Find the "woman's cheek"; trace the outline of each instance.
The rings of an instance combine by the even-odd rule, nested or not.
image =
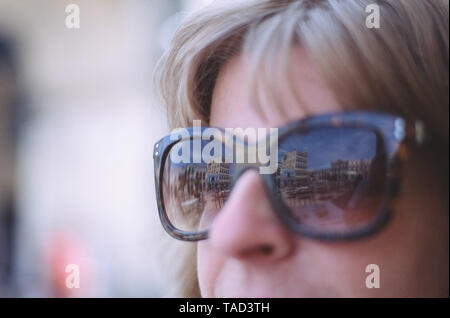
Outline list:
[[[197,269],[200,291],[202,297],[215,297],[214,292],[216,282],[218,276],[220,272],[221,265],[220,256],[213,252],[210,245],[207,241],[199,241],[197,249]]]

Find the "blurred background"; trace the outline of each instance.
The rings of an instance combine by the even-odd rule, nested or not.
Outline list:
[[[153,143],[168,132],[163,107],[152,97],[152,75],[155,64],[168,44],[177,25],[185,14],[209,4],[210,0],[71,0],[0,0],[0,297],[78,297],[158,297],[170,295],[171,270],[160,261],[165,244],[171,240],[160,225],[155,201],[152,151]],[[80,289],[66,289],[66,264],[77,264],[80,268]],[[79,5],[80,28],[67,28],[66,19],[74,11],[66,12],[68,4]],[[176,257],[169,253],[166,257]]]

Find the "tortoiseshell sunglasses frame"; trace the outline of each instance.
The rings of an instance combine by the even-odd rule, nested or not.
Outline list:
[[[307,117],[290,123],[278,128],[278,141],[295,132],[307,132],[313,129],[330,128],[358,128],[375,132],[382,142],[383,148],[388,153],[393,153],[392,157],[386,154],[386,174],[384,192],[381,207],[376,217],[367,226],[348,233],[322,233],[302,227],[298,222],[294,222],[290,215],[289,210],[276,194],[274,190],[274,175],[261,174],[269,196],[275,211],[285,225],[295,233],[319,240],[345,240],[356,239],[368,236],[380,230],[390,219],[399,189],[401,173],[401,167],[407,156],[407,145],[411,142],[422,145],[426,137],[425,129],[421,121],[415,120],[406,120],[401,117],[386,113],[361,111],[344,111]],[[174,139],[171,133],[155,143],[153,151],[156,195],[159,216],[164,229],[174,238],[185,241],[195,241],[208,239],[208,231],[194,232],[185,232],[174,227],[168,219],[165,209],[161,184],[163,176],[164,164],[171,148],[178,142],[187,138],[180,136]],[[248,167],[235,172],[232,177],[232,190],[236,181],[244,171],[253,167]],[[196,135],[193,127],[186,128],[190,135],[189,139],[202,137]],[[394,145],[388,144],[390,140],[395,140]],[[209,127],[201,127],[201,133]],[[385,149],[389,147],[394,149]]]

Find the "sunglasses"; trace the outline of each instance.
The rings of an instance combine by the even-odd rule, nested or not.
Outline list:
[[[361,238],[375,233],[387,223],[392,213],[392,206],[399,189],[400,169],[405,157],[405,146],[410,143],[423,144],[425,137],[425,129],[420,121],[408,121],[398,116],[378,112],[349,111],[313,116],[278,127],[276,138],[265,137],[271,147],[276,146],[275,153],[276,168],[273,173],[259,174],[266,188],[268,197],[276,213],[284,225],[297,234],[316,239],[327,240],[339,240]],[[230,138],[206,138],[203,134],[209,127],[201,127],[198,131],[191,127],[185,129],[186,133],[178,135],[172,134],[161,139],[154,145],[154,161],[156,194],[160,219],[165,230],[176,239],[187,241],[196,241],[208,238],[208,230],[232,193],[234,185],[248,169],[259,169],[262,164],[239,161],[235,157],[224,157],[228,149],[250,149],[247,139],[234,135]],[[188,151],[187,161],[180,160],[181,149]],[[213,157],[213,161],[201,157],[206,152]]]

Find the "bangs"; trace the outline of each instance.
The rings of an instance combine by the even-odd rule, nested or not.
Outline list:
[[[260,116],[267,119],[266,114],[275,110],[284,118],[288,120],[287,109],[288,105],[284,100],[287,87],[289,95],[295,99],[296,104],[307,115],[315,113],[314,106],[306,104],[300,95],[293,74],[303,71],[292,66],[292,52],[295,47],[305,51],[309,58],[334,94],[343,110],[374,110],[385,111],[405,116],[409,115],[401,105],[411,105],[411,98],[404,100],[405,80],[397,75],[405,73],[406,69],[398,69],[406,63],[398,56],[403,61],[397,61],[393,49],[404,44],[397,34],[392,34],[388,44],[383,38],[394,26],[383,27],[383,37],[380,30],[368,29],[362,21],[366,19],[365,6],[374,1],[344,1],[337,4],[330,1],[318,1],[313,4],[309,1],[294,1],[276,15],[267,16],[250,23],[243,40],[241,51],[249,68],[252,105]],[[390,5],[385,4],[382,14],[389,14]],[[396,84],[395,79],[402,81]]]
[[[297,90],[293,74],[303,71],[291,66],[292,47],[299,47],[306,52],[328,87],[334,94],[342,110],[377,110],[397,114],[409,118],[420,118],[438,134],[448,139],[448,2],[442,1],[400,0],[390,1],[359,0],[355,1],[300,0],[296,1],[234,1],[230,4],[216,8],[212,6],[192,17],[177,31],[168,55],[162,59],[160,76],[158,85],[169,114],[169,123],[171,127],[189,126],[194,118],[209,122],[212,95],[218,74],[224,64],[237,54],[242,54],[249,69],[252,105],[263,118],[267,117],[269,105],[287,119],[287,113],[280,85],[287,89],[307,115],[315,110],[303,101]],[[365,23],[367,16],[366,7],[371,4],[378,5],[382,19],[380,28],[368,28]]]

